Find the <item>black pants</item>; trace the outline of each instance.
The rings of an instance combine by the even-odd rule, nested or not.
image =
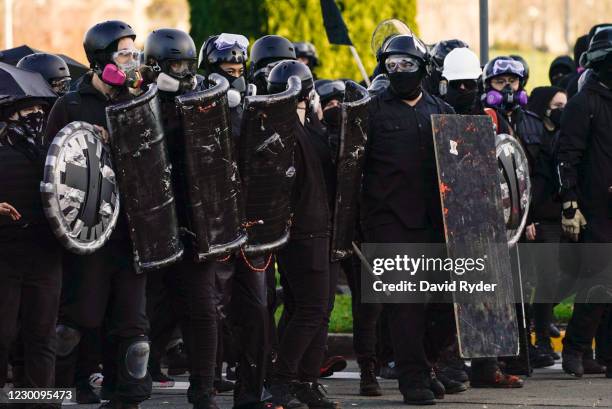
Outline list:
[[[452,303],[406,303],[404,304],[386,304],[385,308],[389,310],[389,323],[396,367],[400,380],[400,389],[407,387],[413,382],[428,376],[439,355],[442,350],[452,344],[455,331],[455,327]],[[378,243],[443,243],[443,232],[432,229],[407,229],[398,224],[390,224],[364,231],[365,242]]]
[[[564,346],[567,350],[584,352],[589,350],[593,339],[597,335],[598,352],[600,350],[600,358],[608,365],[612,365],[612,324],[609,317],[612,312],[612,301],[605,302],[609,297],[606,292],[594,291],[596,287],[603,287],[610,291],[612,279],[612,261],[609,256],[612,243],[612,220],[605,218],[598,219],[593,217],[588,219],[587,229],[583,233],[581,239],[583,243],[581,255],[580,282],[573,313],[567,328],[564,340]],[[597,303],[587,302],[593,297],[599,298]],[[602,243],[606,243],[606,247],[600,247]],[[588,244],[601,244],[597,246]]]
[[[60,323],[78,329],[88,329],[103,328],[103,338],[102,347],[104,386],[120,402],[140,402],[149,398],[151,391],[151,379],[147,372],[144,378],[137,380],[127,379],[125,375],[125,349],[129,347],[129,340],[148,335],[149,328],[145,310],[146,274],[136,274],[133,268],[132,257],[129,244],[120,240],[112,240],[97,252],[87,256],[66,255],[64,262],[65,275],[68,287],[64,293],[65,301],[60,312]]]
[[[325,356],[330,314],[333,308],[336,288],[340,267],[339,263],[329,263],[327,269],[321,264],[329,255],[329,240],[325,238],[294,240],[279,253],[281,280],[283,286],[284,304],[282,328],[279,324],[279,347],[274,376],[282,381],[299,380],[305,382],[314,382],[319,378],[321,366]]]
[[[238,378],[234,392],[234,407],[245,406],[263,401],[269,397],[265,395],[264,382],[266,374],[267,360],[270,353],[270,315],[267,306],[267,296],[266,269],[271,259],[268,254],[259,256],[248,256],[246,260],[241,256],[237,256],[235,260],[228,261],[228,268],[235,266],[235,271],[231,280],[225,280],[229,288],[223,291],[229,291],[228,318],[227,322],[231,329],[233,336],[233,348],[238,356]]]
[[[19,325],[21,329],[24,365],[22,381],[24,387],[46,388],[54,386],[55,344],[55,330],[59,305],[61,282],[61,252],[58,242],[48,233],[26,239],[0,243],[0,388],[6,384],[6,373],[10,350]]]

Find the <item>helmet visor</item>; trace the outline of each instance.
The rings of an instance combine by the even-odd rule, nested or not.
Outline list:
[[[195,60],[170,60],[168,64],[168,74],[172,75],[173,77],[180,78],[186,77],[188,75],[194,75],[196,71],[196,67],[197,63]]]
[[[71,78],[72,77],[63,77],[65,78],[61,78],[53,79],[51,82],[51,86],[54,91],[58,94],[62,95],[66,93],[70,90]]]
[[[417,72],[420,68],[420,62],[416,59],[409,56],[403,55],[393,55],[388,57],[385,61],[385,66],[388,73],[403,72]]]
[[[317,93],[323,98],[329,95],[336,94],[343,94],[346,88],[343,81],[332,81],[332,82],[321,84],[317,89]]]

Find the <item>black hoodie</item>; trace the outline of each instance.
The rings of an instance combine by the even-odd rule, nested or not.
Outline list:
[[[612,217],[610,210],[610,200],[611,194],[607,191],[612,184],[612,91],[597,81],[596,77],[592,76],[586,82],[582,90],[569,100],[562,118],[559,142],[558,163],[564,163],[566,171],[561,173],[561,180],[564,187],[563,196],[563,201],[578,199],[579,205],[587,220],[591,217],[608,218]]]

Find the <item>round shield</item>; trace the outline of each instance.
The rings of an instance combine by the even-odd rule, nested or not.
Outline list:
[[[507,231],[507,235],[509,246],[512,246],[517,243],[525,227],[531,198],[531,187],[527,157],[521,145],[513,136],[505,134],[500,134],[496,136],[496,154],[498,161],[498,168],[502,194],[502,200],[503,210]]]
[[[45,214],[55,235],[66,249],[78,254],[92,253],[104,245],[109,238],[117,222],[119,211],[119,195],[109,149],[102,143],[94,126],[83,121],[75,121],[65,126],[54,138],[47,155],[43,180],[40,187]]]

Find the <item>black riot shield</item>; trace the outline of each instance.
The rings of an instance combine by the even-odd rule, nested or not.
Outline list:
[[[189,218],[189,230],[193,233],[194,245],[199,260],[212,256],[221,255],[236,249],[247,241],[244,226],[244,211],[240,194],[240,181],[235,154],[236,141],[232,140],[230,117],[227,95],[229,84],[224,77],[212,73],[208,79],[213,84],[212,88],[176,97],[176,101],[181,118],[184,153],[184,171]]]
[[[369,98],[367,90],[353,81],[347,81],[345,96],[342,106],[342,119],[338,154],[337,158],[336,185],[336,195],[333,222],[331,249],[331,261],[337,261],[352,254],[352,247],[357,219],[359,193],[364,159],[365,145],[367,138],[366,134],[368,117],[367,112],[367,105]]]
[[[515,245],[519,240],[526,225],[531,196],[531,187],[528,166],[527,157],[520,143],[513,136],[506,134],[498,134],[496,137],[496,154],[498,161],[498,169],[501,187],[503,211],[509,245]]]
[[[111,139],[111,147],[124,209],[126,214],[133,247],[136,270],[165,267],[182,257],[183,249],[179,236],[179,231],[171,179],[171,165],[162,127],[160,107],[156,85],[150,85],[147,91],[135,99],[113,105],[106,108],[107,124]]]
[[[508,356],[517,355],[519,349],[518,325],[515,307],[513,279],[502,204],[502,195],[498,176],[493,125],[491,119],[484,115],[432,115],[432,122],[439,186],[448,256],[452,260],[476,263],[478,268],[461,269],[455,268],[448,278],[457,285],[453,295],[460,353],[465,358]]]
[[[297,96],[301,90],[301,83],[297,77],[290,77],[288,90],[278,94],[247,97],[241,127],[241,138],[239,142],[239,168],[242,181],[248,239],[243,251],[248,254],[264,253],[275,249],[288,242],[290,219],[290,197],[295,175],[293,156],[295,141],[294,129],[296,122]]]
[[[77,254],[87,254],[95,251],[104,245],[109,238],[117,222],[119,211],[119,194],[109,148],[101,142],[98,131],[89,123],[78,121],[70,123],[60,130],[53,140],[47,154],[43,179],[40,186],[44,212],[56,237],[66,249]]]

